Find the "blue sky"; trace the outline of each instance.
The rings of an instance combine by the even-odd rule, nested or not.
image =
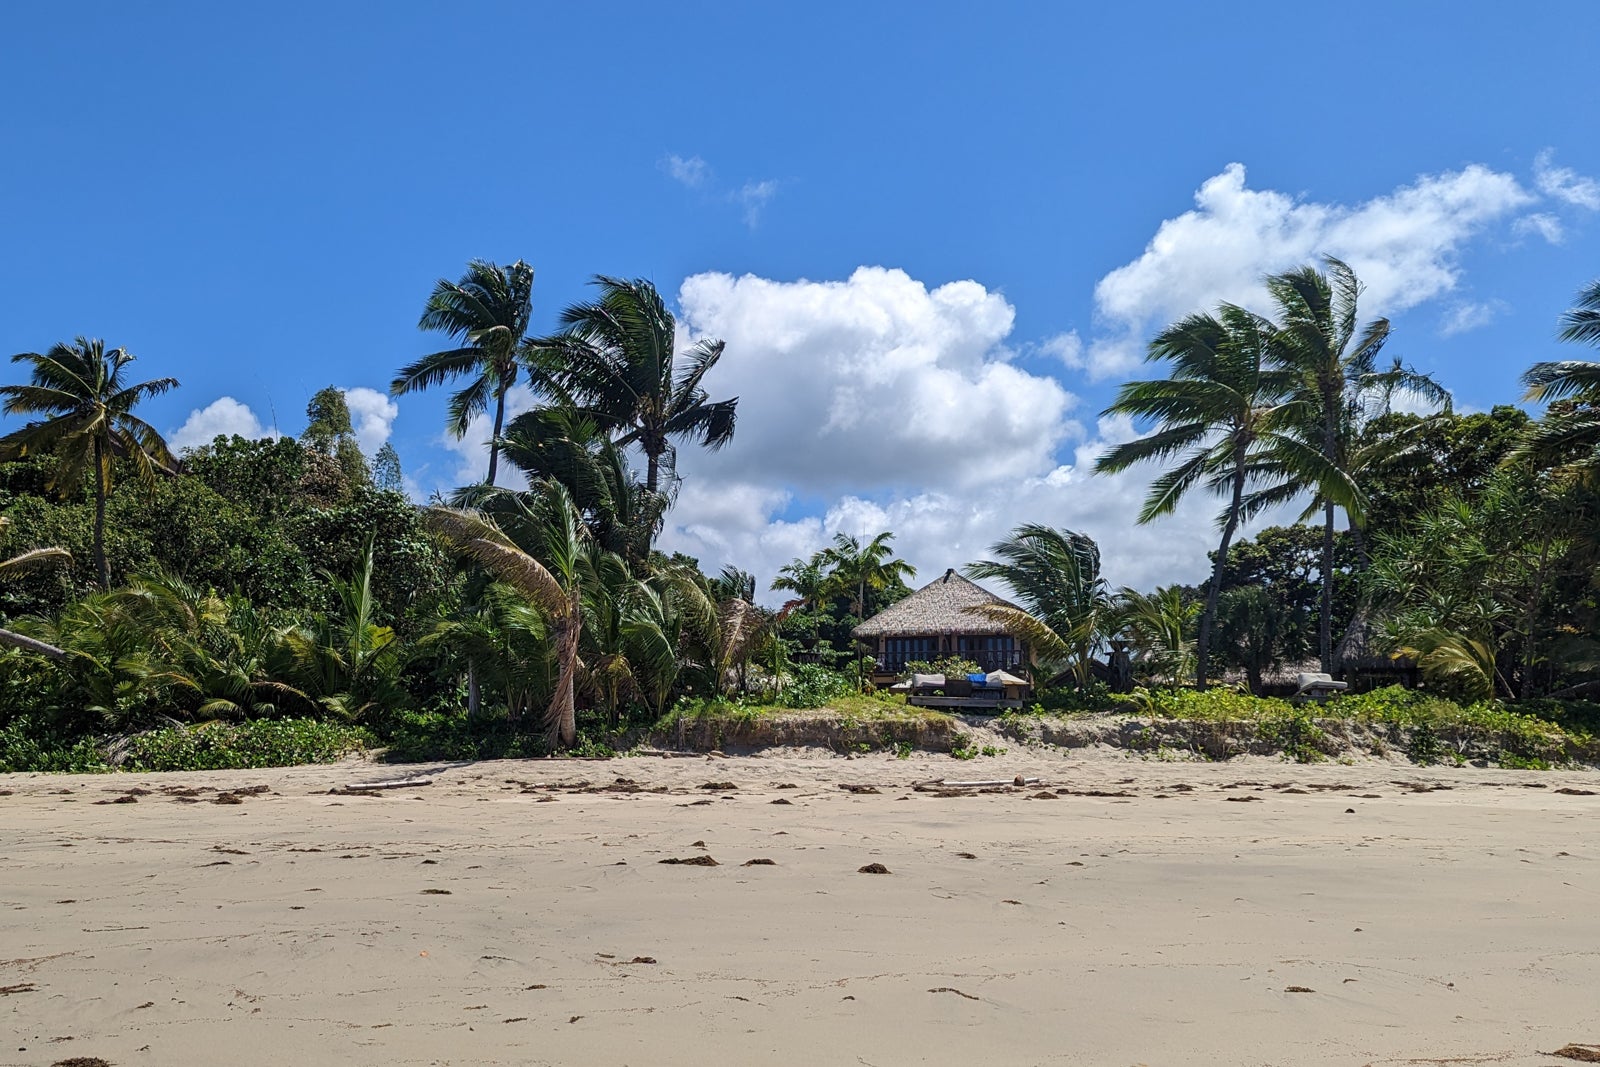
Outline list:
[[[1356,262],[1398,330],[1392,347],[1476,408],[1513,399],[1526,364],[1555,356],[1554,319],[1600,266],[1600,165],[1590,9],[1575,4],[1113,5],[978,4],[634,5],[391,4],[29,5],[10,11],[1,48],[0,351],[37,350],[81,332],[129,347],[148,376],[175,374],[184,385],[147,412],[162,429],[219,425],[300,430],[307,397],[325,384],[382,390],[397,366],[438,345],[414,326],[432,282],[481,257],[536,266],[536,325],[547,328],[595,272],[649,277],[678,302],[689,329],[730,340],[713,392],[741,395],[740,435],[720,457],[683,456],[684,490],[665,539],[716,566],[731,559],[762,574],[840,530],[893,525],[908,556],[927,574],[969,561],[1010,525],[1032,519],[1089,530],[1105,545],[1114,583],[1198,578],[1210,537],[1208,500],[1154,530],[1129,528],[1147,477],[1087,480],[1082,464],[1120,432],[1095,420],[1152,327],[1221,298],[1248,300],[1259,273],[1329,250]],[[442,443],[443,394],[399,401],[355,393],[371,442],[390,437],[418,493],[453,484],[481,461],[476,442]]]

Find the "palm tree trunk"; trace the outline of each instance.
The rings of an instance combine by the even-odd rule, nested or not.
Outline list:
[[[646,488],[649,493],[653,494],[657,492],[659,475],[659,454],[652,450],[647,452],[647,471]]]
[[[6,645],[37,654],[55,661],[66,659],[69,653],[62,649],[8,630],[0,628],[0,645]]]
[[[556,635],[556,648],[558,660],[558,678],[556,688],[547,712],[547,726],[552,747],[570,747],[576,740],[575,715],[575,675],[581,624],[574,616],[559,626]],[[578,609],[575,603],[572,609],[575,616]]]
[[[1236,455],[1232,495],[1228,516],[1216,557],[1198,632],[1197,647],[1196,688],[1205,690],[1208,684],[1210,640],[1219,601],[1221,584],[1230,545],[1237,528],[1241,509],[1246,475],[1242,451]]]
[[[1319,636],[1319,651],[1321,668],[1326,674],[1333,671],[1333,650],[1332,633],[1333,627],[1334,559],[1335,507],[1331,501],[1324,504],[1324,524],[1321,562],[1322,574],[1322,585],[1320,603]]]
[[[94,443],[94,450],[96,508],[93,535],[93,548],[102,591],[110,591],[110,578],[108,562],[105,554],[104,535],[106,504],[106,485],[103,443],[97,438]]]
[[[468,718],[475,719],[481,714],[481,690],[478,675],[476,661],[469,659],[467,666],[468,674]]]
[[[490,444],[490,452],[488,472],[485,484],[493,485],[496,478],[500,438],[502,433],[505,407],[505,391],[503,386],[496,390],[496,411],[493,434]]]

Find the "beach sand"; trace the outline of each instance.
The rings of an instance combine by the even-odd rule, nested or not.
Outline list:
[[[433,784],[363,796],[330,795],[329,788],[430,770],[368,764],[174,775],[0,776],[0,1065],[46,1066],[80,1056],[119,1065],[836,1064],[1568,1064],[1540,1053],[1600,1037],[1600,774],[1423,768],[1397,763],[1300,766],[1260,758],[1208,764],[1018,751],[971,761],[787,752],[751,756],[479,763],[440,770]],[[1038,776],[1038,785],[953,797],[910,787],[931,778],[1010,780]],[[218,790],[262,790],[218,804]],[[711,856],[717,866],[661,862]]]

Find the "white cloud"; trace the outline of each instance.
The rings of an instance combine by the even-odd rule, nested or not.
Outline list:
[[[354,433],[361,448],[369,456],[375,454],[389,438],[394,420],[399,414],[399,405],[385,393],[366,387],[355,387],[342,390],[351,416]]]
[[[1362,312],[1368,316],[1400,312],[1455,289],[1461,273],[1456,258],[1463,244],[1483,228],[1536,199],[1510,175],[1475,164],[1458,171],[1420,177],[1415,183],[1353,206],[1306,201],[1278,191],[1248,189],[1243,165],[1235,163],[1200,185],[1194,209],[1162,223],[1141,256],[1103,276],[1095,290],[1097,316],[1110,328],[1107,336],[1091,343],[1086,367],[1093,380],[1124,373],[1147,330],[1226,300],[1264,309],[1263,276],[1331,254],[1347,261],[1366,285]]]
[[[170,447],[180,451],[210,444],[216,436],[238,436],[252,440],[277,436],[276,432],[267,430],[249,406],[229,396],[223,396],[203,408],[192,410],[183,425],[169,436]]]
[[[672,179],[689,188],[700,188],[708,182],[711,176],[711,167],[706,161],[697,155],[686,158],[675,154],[669,154],[660,161],[659,165]]]
[[[706,381],[713,398],[740,396],[738,431],[730,448],[711,454],[685,443],[678,464],[685,481],[660,543],[663,550],[689,552],[711,569],[732,562],[755,572],[764,588],[781,565],[824,546],[836,531],[868,536],[893,529],[896,552],[917,566],[921,582],[981,557],[1016,525],[1031,520],[1088,532],[1101,543],[1109,581],[1140,586],[1205,577],[1207,552],[1214,548],[1214,501],[1201,497],[1184,503],[1176,517],[1142,528],[1134,520],[1155,468],[1106,478],[1089,474],[1101,450],[1136,435],[1127,419],[1101,419],[1091,441],[1070,416],[1076,400],[1054,378],[1025,372],[1008,362],[1014,310],[1001,296],[970,280],[930,288],[899,270],[860,268],[845,282],[786,282],[711,273],[689,278],[680,293],[684,337],[718,336],[727,341],[726,355]],[[1072,343],[1053,339],[1040,347],[1057,354],[1072,351]]]
[[[1581,175],[1571,168],[1555,166],[1553,149],[1545,149],[1536,156],[1534,167],[1536,185],[1541,192],[1564,203],[1592,211],[1600,209],[1600,182],[1593,178]]]
[[[729,561],[756,573],[764,603],[777,604],[783,597],[765,589],[780,566],[826,545],[837,531],[867,537],[893,530],[895,553],[917,567],[916,586],[987,555],[991,546],[1023,522],[1038,522],[1090,534],[1101,547],[1103,574],[1110,583],[1146,589],[1174,581],[1198,584],[1209,574],[1208,553],[1216,549],[1218,534],[1213,521],[1220,502],[1202,495],[1183,500],[1175,514],[1143,527],[1136,522],[1139,506],[1157,469],[1139,469],[1110,477],[1091,474],[1094,461],[1106,448],[1133,435],[1123,420],[1104,420],[1095,438],[1075,448],[1071,460],[1005,483],[988,492],[963,492],[927,478],[924,488],[872,498],[851,494],[829,497],[814,515],[784,518],[788,495],[753,481],[730,483],[700,477],[687,481],[661,541],[664,550],[687,552],[712,570]],[[1238,534],[1246,537],[1266,525],[1293,520],[1297,507],[1257,518]]]
[[[1564,239],[1564,228],[1559,218],[1552,214],[1540,212],[1527,215],[1517,219],[1513,226],[1513,232],[1519,235],[1536,234],[1551,244],[1561,244]]]
[[[1479,302],[1465,301],[1454,304],[1447,310],[1441,320],[1439,331],[1441,337],[1450,337],[1486,326],[1507,309],[1508,305],[1501,299]]]
[[[1061,361],[1065,366],[1075,369],[1081,369],[1085,366],[1083,353],[1084,349],[1083,341],[1076,331],[1070,331],[1047,338],[1039,346],[1040,351]]]
[[[761,214],[769,201],[776,195],[779,186],[775,180],[747,181],[737,192],[730,195],[730,199],[742,207],[744,220],[747,226],[753,229],[759,224]]]
[[[727,352],[706,383],[713,397],[740,396],[738,433],[733,447],[708,456],[686,446],[683,459],[711,480],[753,480],[805,493],[874,491],[893,486],[940,484],[964,489],[993,484],[1048,467],[1060,442],[1076,429],[1064,418],[1075,400],[1054,380],[1012,367],[1001,344],[1013,327],[1014,311],[1002,297],[969,280],[929,288],[898,270],[863,266],[843,282],[779,282],[748,275],[702,274],[686,279],[679,293],[685,337],[722,337]]]

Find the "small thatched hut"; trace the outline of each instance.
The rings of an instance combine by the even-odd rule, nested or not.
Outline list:
[[[858,642],[873,649],[877,660],[874,680],[905,674],[907,663],[932,661],[954,655],[976,662],[985,672],[1004,670],[1021,674],[1030,665],[1025,644],[1001,623],[967,609],[980,605],[1009,603],[950,569],[937,579],[857,626],[853,633]]]

